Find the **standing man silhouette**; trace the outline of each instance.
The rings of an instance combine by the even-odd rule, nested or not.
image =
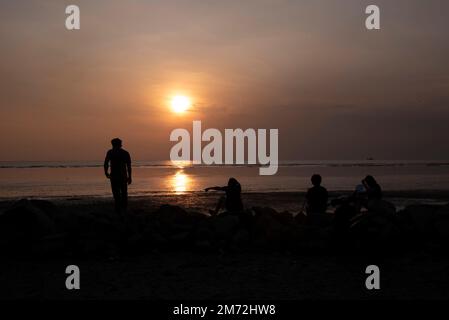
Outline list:
[[[132,183],[132,172],[130,155],[126,150],[122,149],[122,141],[118,138],[111,139],[112,148],[107,152],[104,163],[104,171],[107,178],[110,179],[112,191],[115,203],[115,209],[118,214],[122,216],[122,211],[126,211],[128,198],[127,186]],[[109,163],[111,169],[109,174]]]

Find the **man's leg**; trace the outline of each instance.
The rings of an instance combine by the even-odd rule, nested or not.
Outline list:
[[[217,215],[219,212],[222,206],[223,206],[225,202],[225,198],[223,195],[219,200],[216,206],[215,210],[209,210],[209,213],[212,215]]]
[[[116,213],[120,214],[121,202],[121,191],[120,182],[114,179],[111,179],[111,187],[114,199],[114,201],[115,209]]]
[[[128,186],[127,181],[123,181],[121,185],[121,204],[124,211],[126,212],[128,201],[128,192],[127,188]]]

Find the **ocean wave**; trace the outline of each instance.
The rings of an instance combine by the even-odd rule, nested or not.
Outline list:
[[[309,162],[305,161],[291,161],[281,162],[277,165],[280,167],[393,167],[416,166],[425,166],[430,167],[449,166],[449,161],[425,161],[421,162],[417,161],[378,161],[380,162],[366,160],[368,161],[345,161],[339,162],[325,161],[321,162],[317,161],[313,161]],[[27,169],[50,168],[98,168],[103,167],[103,163],[99,162],[14,162],[0,162],[0,169]],[[176,168],[183,167],[187,168],[192,167],[202,168],[211,167],[260,167],[260,164],[236,164],[208,165],[200,164],[196,165],[190,164],[177,165],[167,161],[154,162],[137,161],[132,164],[137,168]]]

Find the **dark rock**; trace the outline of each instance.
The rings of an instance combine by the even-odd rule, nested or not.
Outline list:
[[[238,231],[241,226],[240,218],[235,215],[223,213],[217,216],[210,216],[198,223],[190,235],[189,240],[191,239],[194,245],[198,249],[204,248],[208,250],[213,247],[217,249],[219,248],[228,247],[232,243],[234,234]]]
[[[248,247],[250,243],[250,235],[248,230],[244,228],[240,228],[233,236],[232,241],[234,246],[238,248],[241,248]]]
[[[266,207],[262,208],[258,207],[254,207],[253,209],[255,213],[254,222],[252,228],[252,237],[254,242],[257,246],[270,247],[279,247],[285,235],[284,233],[285,229],[283,226],[276,218],[277,213],[274,209]]]
[[[332,214],[324,213],[316,213],[312,214],[309,214],[306,218],[306,223],[309,225],[322,227],[326,227],[331,225],[333,221],[334,217]]]
[[[53,258],[57,256],[63,256],[69,253],[67,249],[67,243],[68,239],[66,234],[53,234],[55,235],[46,236],[42,238],[31,243],[31,253],[37,256],[41,257],[48,256]]]
[[[291,225],[295,223],[296,223],[295,219],[291,213],[287,211],[282,212],[278,213],[277,213],[273,216],[275,217],[277,221],[284,225]]]
[[[436,214],[438,210],[441,206],[431,205],[412,205],[407,207],[403,210],[398,213],[402,225],[411,229],[411,230],[415,235],[419,235],[430,236],[434,235],[435,229]]]
[[[394,205],[390,202],[383,200],[379,200],[375,201],[370,201],[367,206],[368,211],[375,214],[380,215],[392,217],[396,214],[396,209]]]
[[[305,232],[305,236],[302,239],[302,245],[303,251],[308,251],[314,253],[318,253],[328,249],[332,234],[332,228],[328,227],[327,228],[317,227],[309,227],[302,232]]]
[[[185,231],[183,232],[177,233],[170,236],[169,239],[170,242],[174,242],[186,245],[189,241],[191,237],[191,232],[189,231]]]
[[[159,210],[154,213],[161,225],[166,226],[191,226],[207,218],[206,216],[200,213],[194,212],[189,212],[178,206],[166,205],[162,205]]]
[[[277,212],[275,209],[268,207],[253,207],[254,215],[256,218],[262,216],[270,216],[274,218],[278,213]]]
[[[439,207],[435,213],[436,217],[437,220],[442,219],[449,218],[449,204]]]
[[[0,244],[6,245],[25,244],[31,244],[31,241],[38,239],[56,232],[56,227],[54,222],[50,216],[54,214],[54,212],[49,212],[54,209],[48,202],[31,201],[23,199],[15,203],[0,216]]]
[[[211,217],[210,220],[211,226],[213,231],[216,236],[226,238],[232,235],[239,225],[239,217],[231,215],[220,215],[215,217]]]
[[[106,256],[111,255],[111,254],[115,249],[114,250],[114,245],[112,243],[101,238],[84,238],[80,240],[80,243],[81,251],[83,255],[92,256]]]
[[[434,227],[436,231],[436,233],[440,240],[443,240],[445,244],[449,244],[449,205],[445,205],[438,209],[435,214],[435,222]]]
[[[205,240],[204,238],[203,240],[197,239],[194,244],[196,249],[199,249],[201,251],[209,251],[213,249],[213,247],[209,240]]]
[[[305,224],[307,220],[307,216],[302,212],[298,213],[294,218],[295,222],[299,224]]]
[[[394,249],[398,243],[399,234],[399,229],[394,219],[386,214],[380,214],[377,212],[369,212],[367,213],[362,213],[354,218],[350,227],[349,232],[354,244],[360,249]]]

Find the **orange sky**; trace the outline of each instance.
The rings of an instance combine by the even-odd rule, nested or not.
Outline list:
[[[448,1],[377,1],[382,13],[381,31],[368,32],[364,27],[364,7],[372,2],[351,0],[319,1],[254,0],[250,1],[111,1],[75,1],[81,8],[81,30],[68,32],[64,27],[66,1],[0,1],[0,132],[3,144],[0,160],[101,160],[112,137],[120,136],[135,159],[146,160],[168,159],[170,147],[169,134],[174,128],[191,128],[192,120],[201,120],[204,127],[229,128],[279,128],[280,159],[363,159],[370,156],[380,159],[448,159],[449,82]],[[168,100],[175,94],[184,94],[192,99],[194,107],[182,117],[170,111]]]

